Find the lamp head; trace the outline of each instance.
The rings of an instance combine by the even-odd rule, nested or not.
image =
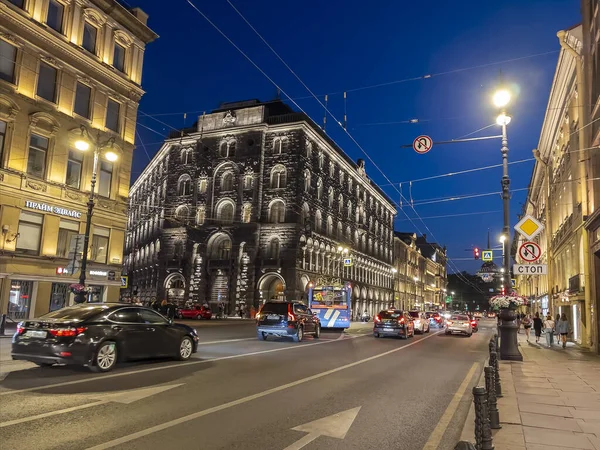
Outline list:
[[[85,134],[87,131],[83,125],[81,127],[81,133],[79,138],[75,141],[74,145],[77,150],[82,151],[86,151],[89,149],[90,145],[89,141],[86,139]]]
[[[499,108],[503,108],[503,107],[507,106],[511,99],[511,95],[509,91],[506,89],[499,89],[493,94],[493,98],[492,99],[495,106]]]
[[[112,151],[107,151],[104,156],[109,162],[113,162],[117,161],[118,157],[117,153],[116,153]]]
[[[496,122],[499,125],[508,125],[511,121],[511,117],[505,113],[503,112],[497,117]]]

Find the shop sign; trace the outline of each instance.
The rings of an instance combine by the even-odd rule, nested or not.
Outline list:
[[[88,272],[90,276],[107,277],[108,275],[108,271],[98,270],[89,270],[89,272]]]
[[[81,219],[82,213],[77,211],[55,206],[49,205],[44,203],[40,203],[27,200],[25,203],[25,207],[45,212],[53,213],[59,215],[75,218]]]

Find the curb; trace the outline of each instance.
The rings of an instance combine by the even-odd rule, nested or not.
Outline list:
[[[469,410],[460,436],[459,441],[473,442],[475,437],[475,418],[474,403],[471,398]],[[475,386],[479,386],[485,374],[484,370],[487,360],[486,360],[480,373],[480,375],[475,385]],[[472,392],[469,392],[469,394],[472,398]]]

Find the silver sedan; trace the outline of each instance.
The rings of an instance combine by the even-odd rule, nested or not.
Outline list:
[[[448,335],[454,333],[466,334],[469,338],[473,333],[473,331],[470,319],[467,315],[452,315],[446,322],[445,334]]]

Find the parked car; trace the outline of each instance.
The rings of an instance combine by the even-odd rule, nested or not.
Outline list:
[[[266,340],[268,336],[290,337],[296,342],[301,342],[306,334],[311,334],[315,338],[319,338],[321,333],[321,326],[319,318],[305,305],[299,302],[279,302],[271,301],[265,303],[256,315],[257,325],[257,336],[259,340]]]
[[[469,317],[471,321],[471,324],[473,332],[478,332],[478,320],[474,314],[470,314]]]
[[[424,313],[419,311],[410,311],[409,314],[412,318],[415,332],[422,333],[420,334],[429,333],[430,329],[429,321]]]
[[[145,307],[111,303],[103,303],[93,304],[88,303],[72,306],[53,311],[36,319],[31,319],[19,323],[12,341],[12,359],[31,361],[40,366],[50,366],[54,364],[67,364],[88,366],[92,371],[107,372],[114,368],[118,361],[147,359],[162,357],[171,357],[181,360],[188,360],[197,349],[198,337],[196,330],[183,324],[175,324],[153,310]]]
[[[401,337],[407,339],[414,336],[414,324],[412,318],[409,314],[399,310],[394,310],[382,310],[374,319],[374,323],[373,334],[376,338],[388,336]]]
[[[203,319],[210,320],[212,317],[212,312],[210,308],[203,306],[196,305],[196,306],[181,308],[179,309],[177,314],[178,318],[183,319],[194,319],[198,320]]]
[[[444,326],[444,317],[438,312],[433,311],[435,312],[427,312],[426,315],[427,316],[429,320],[430,326],[432,325],[436,327],[441,328]]]
[[[471,321],[468,315],[461,314],[463,315],[452,315],[446,322],[445,335],[456,333],[464,334],[471,338],[473,332],[472,328]]]

